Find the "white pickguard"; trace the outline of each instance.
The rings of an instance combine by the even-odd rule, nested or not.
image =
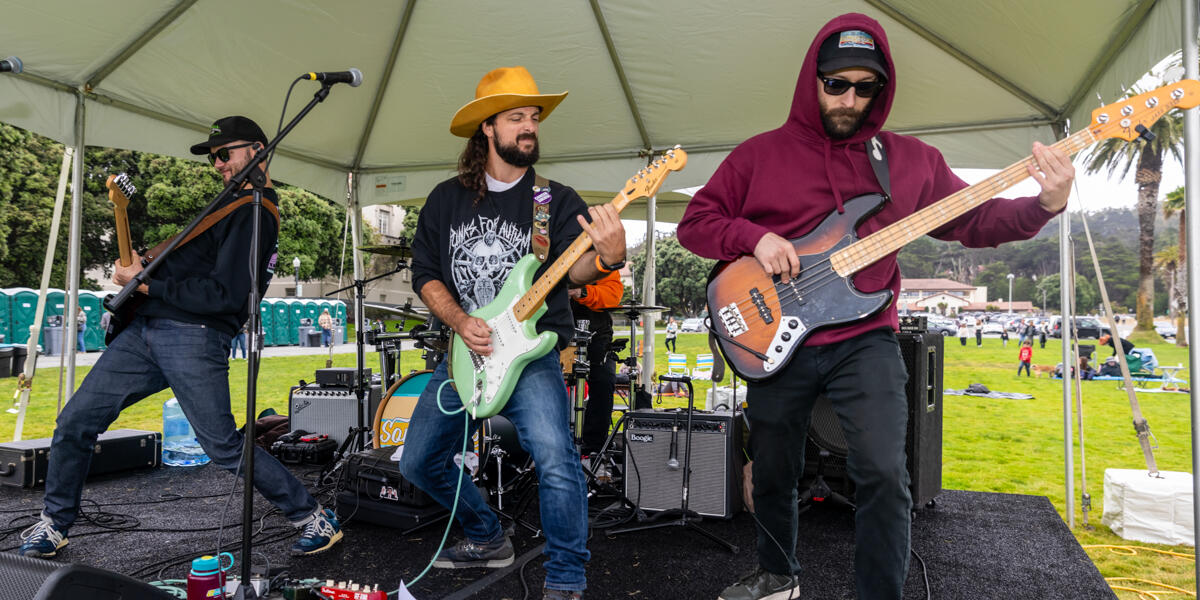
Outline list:
[[[492,331],[491,338],[493,351],[489,356],[483,357],[471,352],[475,366],[474,382],[484,381],[483,390],[476,384],[472,394],[472,403],[477,405],[481,402],[492,402],[501,387],[501,382],[518,358],[534,350],[538,344],[538,339],[527,337],[522,326],[516,319],[513,309],[521,297],[515,294],[513,300],[505,310],[495,317],[486,321]]]

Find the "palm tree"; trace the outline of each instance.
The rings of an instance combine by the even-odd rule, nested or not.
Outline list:
[[[1182,347],[1188,346],[1185,325],[1187,311],[1187,268],[1177,268],[1186,266],[1186,205],[1185,188],[1181,186],[1166,195],[1162,210],[1164,217],[1168,219],[1178,214],[1179,226],[1179,237],[1177,249],[1177,266],[1174,278],[1174,292],[1169,303],[1173,310],[1176,329],[1176,345]]]
[[[1154,255],[1154,268],[1165,277],[1167,284],[1168,304],[1170,317],[1178,321],[1181,313],[1178,309],[1179,288],[1178,277],[1180,273],[1179,267],[1183,264],[1179,259],[1179,246],[1171,246],[1161,250]],[[1181,346],[1180,341],[1183,337],[1177,325],[1176,344]]]
[[[1164,158],[1168,152],[1178,161],[1182,162],[1184,138],[1182,113],[1173,109],[1150,126],[1153,140],[1128,142],[1118,138],[1108,138],[1096,146],[1086,157],[1086,172],[1090,174],[1106,169],[1110,176],[1115,175],[1123,179],[1136,164],[1135,178],[1138,188],[1137,211],[1139,222],[1139,282],[1136,304],[1136,324],[1134,333],[1144,332],[1153,333],[1154,259],[1154,222],[1157,212],[1157,200]],[[1153,88],[1142,89],[1136,85],[1127,90],[1129,96],[1140,94]]]

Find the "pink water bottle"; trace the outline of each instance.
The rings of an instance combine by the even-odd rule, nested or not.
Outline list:
[[[191,569],[187,578],[187,600],[222,600],[226,598],[225,593],[226,571],[233,566],[233,556],[226,552],[216,557],[207,555],[193,560]],[[229,556],[229,564],[224,567],[220,566],[220,556]]]

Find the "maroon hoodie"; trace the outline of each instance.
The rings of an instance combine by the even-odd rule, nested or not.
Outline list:
[[[843,201],[859,195],[882,192],[866,153],[864,142],[877,135],[887,150],[893,197],[880,212],[866,219],[857,231],[861,238],[968,186],[951,171],[939,151],[915,138],[881,131],[893,103],[897,82],[886,36],[879,22],[860,14],[846,14],[831,20],[812,41],[802,66],[787,121],[781,127],[748,139],[730,153],[707,184],[691,200],[676,232],[681,245],[703,257],[726,260],[753,254],[756,244],[768,231],[793,240],[812,230],[832,211],[843,212]],[[834,32],[860,30],[870,33],[887,60],[888,83],[876,98],[860,130],[848,140],[833,140],[826,134],[819,115],[817,56],[821,42]],[[994,246],[1004,242],[1031,238],[1055,215],[1042,209],[1036,197],[991,200],[930,234],[937,239],[959,241],[970,247]],[[887,309],[869,319],[814,332],[805,342],[806,346],[838,342],[879,327],[899,328],[894,301]],[[864,293],[890,288],[898,298],[901,278],[895,253],[860,271],[853,282]],[[927,101],[937,101],[936,94],[930,94]]]

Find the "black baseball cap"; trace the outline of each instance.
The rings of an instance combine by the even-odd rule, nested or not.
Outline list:
[[[191,153],[197,155],[208,154],[212,148],[239,140],[251,142],[261,142],[264,146],[269,142],[262,129],[252,120],[243,116],[230,116],[218,120],[212,124],[208,140],[194,145],[190,149]]]
[[[875,40],[868,32],[860,30],[848,30],[832,34],[820,46],[817,59],[818,73],[825,74],[848,68],[867,68],[886,78],[889,74],[886,66],[886,59],[878,48]]]

